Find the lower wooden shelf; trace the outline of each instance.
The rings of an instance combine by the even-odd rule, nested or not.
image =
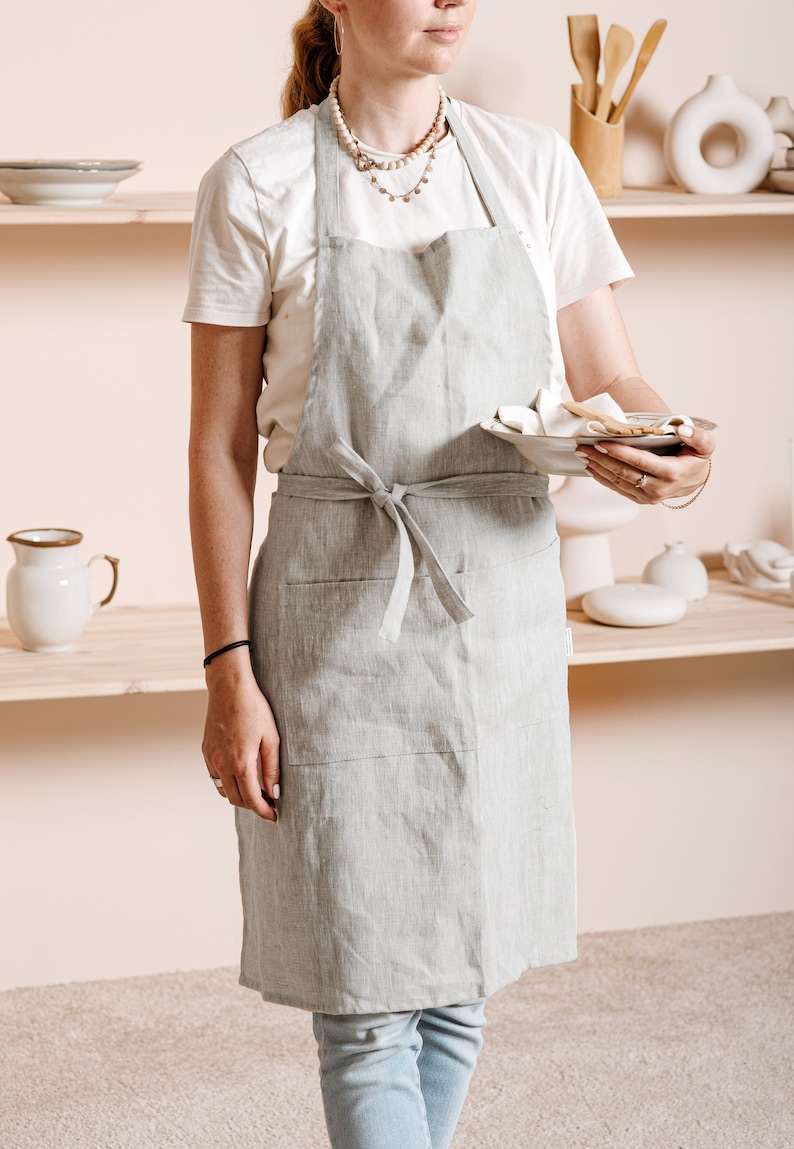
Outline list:
[[[730,581],[726,571],[710,576],[708,598],[691,604],[684,618],[675,624],[646,628],[628,628],[605,626],[591,621],[580,611],[569,612],[569,621],[573,634],[573,654],[569,661],[572,666],[786,650],[794,650],[794,599],[789,595],[765,596]]]
[[[131,694],[204,690],[203,647],[198,608],[193,606],[111,608],[97,612],[72,651],[52,654],[26,652],[6,625],[0,632],[0,701],[95,697]]]
[[[111,609],[97,613],[72,651],[59,654],[39,654],[22,651],[19,642],[4,624],[0,630],[0,702],[204,690],[203,651],[198,609],[194,605]],[[748,589],[729,582],[726,576],[711,579],[709,597],[691,605],[686,617],[674,625],[650,628],[615,628],[592,623],[580,612],[571,612],[569,620],[573,633],[572,666],[771,651],[794,650],[794,601],[782,595],[776,600],[758,596]]]

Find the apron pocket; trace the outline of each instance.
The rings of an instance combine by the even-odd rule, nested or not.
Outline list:
[[[555,537],[547,547],[503,565],[464,573],[461,592],[475,616],[461,628],[467,645],[468,664],[472,667],[472,688],[478,720],[478,743],[483,744],[500,737],[505,731],[554,720],[568,712],[565,596],[559,561],[559,540]]]
[[[395,644],[377,635],[391,592],[392,580],[379,580],[284,584],[279,587],[279,632],[273,702],[288,760],[294,764],[315,764],[418,753],[434,753],[470,749],[475,743],[475,723],[465,676],[465,659],[460,629],[446,615],[428,578],[415,578],[399,641]]]
[[[565,602],[559,563],[559,544],[556,538],[541,550],[506,563],[453,576],[453,581],[475,615],[457,626],[445,612],[428,577],[415,577],[398,643],[391,643],[377,634],[393,586],[392,579],[283,584],[278,589],[278,644],[270,647],[275,674],[269,691],[288,761],[297,766],[415,754],[467,751],[505,736],[507,731],[567,715],[567,657],[565,651]]]

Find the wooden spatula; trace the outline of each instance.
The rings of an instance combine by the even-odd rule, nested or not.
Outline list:
[[[629,30],[619,25],[610,25],[604,47],[604,79],[595,113],[596,118],[606,121],[611,109],[612,94],[617,77],[629,59],[634,47],[634,37]]]
[[[658,44],[667,25],[667,19],[659,19],[653,24],[647,33],[640,47],[631,78],[625,92],[609,117],[608,122],[612,124],[618,123],[625,112],[628,103]]]
[[[573,59],[582,79],[582,104],[591,113],[595,111],[597,100],[597,76],[600,58],[600,41],[597,15],[575,15],[568,17],[569,40]]]

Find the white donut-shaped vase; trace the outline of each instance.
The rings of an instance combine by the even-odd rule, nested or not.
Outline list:
[[[741,194],[753,190],[765,178],[775,151],[774,130],[765,112],[758,103],[738,90],[730,75],[711,75],[704,89],[685,102],[674,115],[666,131],[664,143],[665,160],[674,180],[688,191],[700,194]],[[738,139],[738,149],[735,161],[726,167],[715,167],[704,158],[701,147],[704,138],[712,129],[725,124],[734,131]]]

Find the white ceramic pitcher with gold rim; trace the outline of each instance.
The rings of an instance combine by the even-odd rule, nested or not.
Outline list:
[[[70,649],[95,611],[110,602],[117,588],[119,559],[103,554],[94,555],[86,565],[79,561],[78,549],[83,537],[80,531],[49,528],[18,531],[7,537],[16,554],[16,563],[9,571],[7,583],[7,612],[10,626],[27,650],[39,652],[58,652]],[[112,565],[113,579],[110,591],[104,599],[93,604],[91,600],[91,566],[99,560],[106,560]]]

